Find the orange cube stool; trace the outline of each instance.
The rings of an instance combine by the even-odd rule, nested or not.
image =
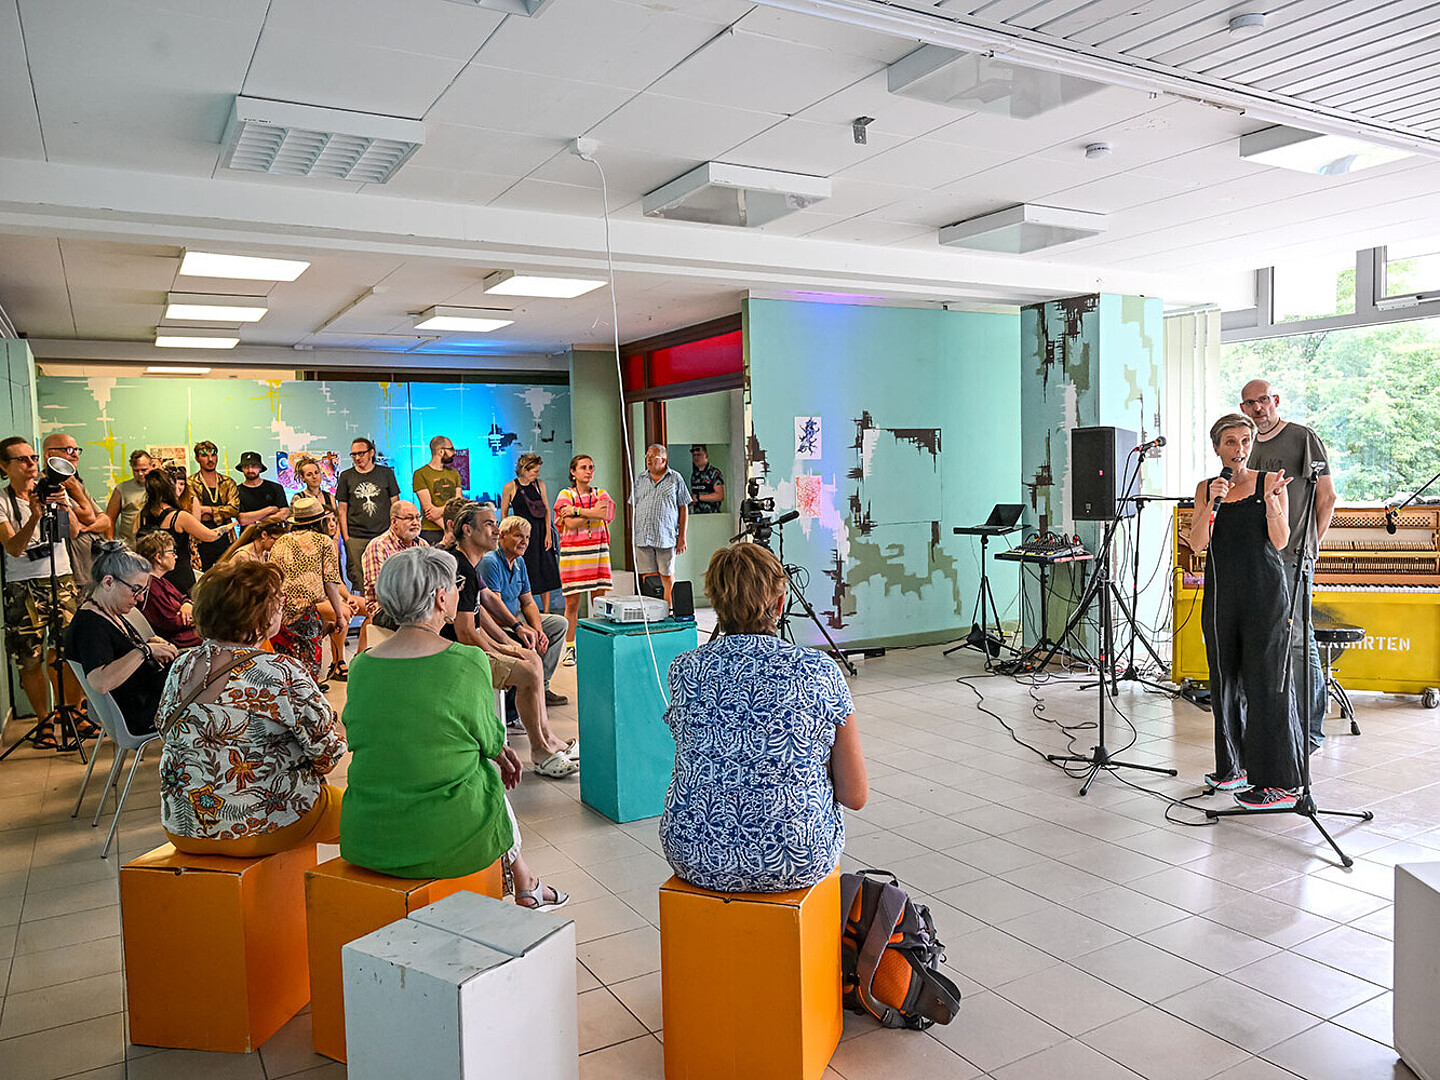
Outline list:
[[[183,854],[167,843],[123,865],[119,877],[131,1042],[142,1045],[240,1053],[256,1050],[307,1003],[309,996],[303,875],[317,862],[314,844],[259,858]]]
[[[503,895],[503,874],[500,862],[469,876],[450,879],[402,879],[361,868],[336,857],[314,868],[305,875],[305,907],[309,930],[309,980],[311,991],[312,1044],[315,1052],[341,1062],[346,1062],[346,1041],[342,962],[342,947],[412,913],[463,889],[500,900]]]
[[[736,1077],[759,1080],[814,1080],[822,1075],[840,1039],[843,1023],[840,963],[841,933],[839,871],[809,889],[769,894],[724,894],[698,888],[672,876],[659,892],[665,1080],[719,1080]]]

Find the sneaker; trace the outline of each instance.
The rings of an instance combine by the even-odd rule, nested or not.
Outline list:
[[[1246,772],[1242,771],[1229,779],[1221,780],[1214,774],[1206,774],[1203,779],[1206,786],[1214,791],[1229,792],[1248,790],[1251,786],[1248,781]]]
[[[562,666],[569,667],[575,666],[575,648],[573,644],[568,644],[566,648],[562,661]]]
[[[1236,793],[1234,799],[1239,806],[1254,809],[1292,809],[1297,803],[1301,793],[1295,790],[1274,788],[1253,789]]]

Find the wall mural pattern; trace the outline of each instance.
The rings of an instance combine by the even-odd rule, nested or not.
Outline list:
[[[784,529],[785,561],[800,566],[811,581],[806,593],[822,621],[844,643],[892,640],[968,628],[978,575],[978,544],[952,534],[952,526],[982,522],[995,502],[1016,501],[1019,497],[1019,322],[1014,316],[750,299],[745,305],[747,460],[751,475],[762,478],[761,494],[775,497],[777,514],[796,508],[802,516]],[[1014,576],[1000,573],[993,584],[1002,607],[1015,600]],[[812,645],[821,640],[817,629],[796,625],[797,639]]]
[[[241,452],[256,449],[270,466],[265,475],[295,492],[301,485],[289,468],[289,457],[302,450],[324,461],[334,454],[332,468],[349,468],[349,444],[360,434],[375,440],[383,463],[394,469],[404,498],[414,498],[409,488],[414,469],[429,462],[428,440],[435,434],[447,435],[466,458],[466,493],[498,503],[503,484],[514,478],[514,464],[521,452],[536,452],[543,457],[541,476],[551,496],[567,483],[571,441],[570,394],[568,386],[455,383],[275,382],[243,380],[82,377],[40,376],[36,382],[41,434],[64,430],[86,449],[80,470],[95,497],[103,502],[112,485],[128,476],[130,450],[159,445],[184,446],[186,469],[196,468],[189,448],[200,439],[212,439],[220,450],[219,469],[232,477]]]

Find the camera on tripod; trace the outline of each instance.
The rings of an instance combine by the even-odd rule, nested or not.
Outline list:
[[[63,458],[51,457],[46,459],[44,468],[36,482],[35,492],[43,507],[39,528],[40,542],[47,544],[60,543],[69,536],[68,513],[65,507],[48,501],[56,494],[62,491],[65,483],[76,475],[75,466]],[[31,558],[49,557],[50,552],[45,548],[40,555]]]
[[[748,536],[754,541],[768,547],[773,531],[774,519],[766,516],[773,513],[775,506],[774,497],[759,497],[761,482],[757,477],[747,480],[747,496],[740,504],[741,531],[733,540]]]

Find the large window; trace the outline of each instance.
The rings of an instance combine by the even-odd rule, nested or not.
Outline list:
[[[1432,238],[1427,240],[1404,241],[1388,245],[1386,256],[1386,296],[1397,296],[1425,291],[1440,290],[1440,239]]]
[[[1349,503],[1377,502],[1415,489],[1440,470],[1440,318],[1403,323],[1340,330],[1228,344],[1223,349],[1221,375],[1231,405],[1238,404],[1239,390],[1249,378],[1267,378],[1281,397],[1281,416],[1307,423],[1325,440],[1341,501]]]

